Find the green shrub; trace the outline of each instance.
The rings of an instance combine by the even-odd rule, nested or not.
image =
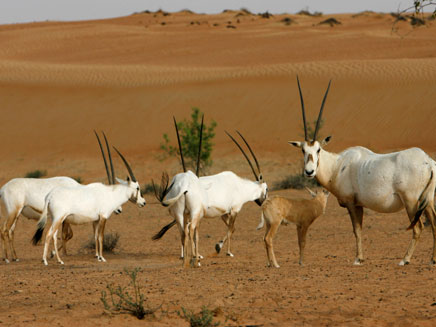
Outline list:
[[[144,308],[145,296],[141,293],[141,289],[137,282],[137,273],[142,270],[139,268],[134,268],[131,272],[127,268],[123,270],[130,279],[130,289],[133,289],[134,294],[130,295],[127,287],[115,286],[112,284],[107,284],[106,288],[108,292],[102,290],[100,299],[104,306],[105,310],[111,313],[128,313],[133,315],[139,319],[143,319],[146,315],[153,314],[159,307],[155,309]]]
[[[47,175],[47,171],[45,170],[34,170],[36,171],[32,171],[25,174],[25,178],[39,178],[43,177]]]
[[[192,108],[191,121],[185,120],[177,123],[180,135],[181,144],[185,162],[187,169],[191,169],[195,172],[197,161],[199,142],[199,137],[201,122],[201,116],[202,114],[198,108]],[[212,165],[211,155],[213,146],[212,140],[215,135],[214,130],[217,124],[213,119],[208,127],[205,122],[203,130],[202,146],[200,160],[200,171]],[[160,147],[164,151],[167,156],[175,156],[180,157],[178,146],[176,140],[176,146],[171,145],[168,134],[163,135],[164,140]]]
[[[106,233],[105,235],[104,233],[103,246],[103,251],[108,252],[113,252],[116,247],[117,247],[120,236],[118,233]],[[95,249],[95,238],[93,235],[84,245],[83,247],[87,249]]]
[[[292,189],[302,189],[305,187],[316,187],[320,186],[320,185],[315,178],[310,179],[305,177],[301,174],[296,174],[298,175],[290,175],[286,177],[282,180],[278,182],[276,182],[273,186],[273,190]]]
[[[179,316],[185,319],[189,323],[191,327],[210,327],[219,326],[220,322],[213,322],[214,317],[212,311],[210,310],[205,306],[203,306],[199,314],[194,314],[193,312],[182,307],[182,313],[178,312]]]

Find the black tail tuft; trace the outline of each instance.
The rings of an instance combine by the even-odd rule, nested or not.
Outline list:
[[[35,233],[32,239],[32,243],[33,245],[37,245],[41,239],[44,231],[44,228],[38,228]]]
[[[152,237],[152,240],[158,240],[171,228],[176,224],[176,220],[173,220],[173,221],[165,226],[156,234]]]

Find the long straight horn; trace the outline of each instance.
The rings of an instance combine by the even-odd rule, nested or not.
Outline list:
[[[260,166],[256,157],[253,151],[248,143],[242,134],[238,131],[236,131],[240,136],[243,140],[248,148],[251,154],[255,161],[257,168],[259,176],[261,173]]]
[[[103,131],[103,134],[105,141],[107,149],[108,157],[110,163],[111,173],[111,179],[110,184],[115,185],[115,177],[114,168],[111,156],[110,148],[105,134]]]
[[[181,156],[181,160],[184,173],[185,171],[186,173],[186,168],[183,155],[183,151],[182,150],[180,138],[177,123],[175,117],[173,116],[174,123],[176,131],[178,143],[180,155]]]
[[[253,166],[250,160],[242,148],[234,138],[226,131],[225,132],[232,140],[237,146],[240,150],[246,159],[251,168],[257,182],[258,180],[259,182],[259,178],[255,171]]]
[[[298,75],[297,76],[297,81],[299,92],[301,105],[302,109],[302,113],[304,129],[305,137],[305,141],[308,141],[307,130],[306,119],[305,114],[305,110],[303,97],[299,80]]]
[[[313,141],[317,140],[316,139],[320,124],[323,110],[326,99],[330,88],[331,82],[331,80],[330,80],[325,94],[322,102],[318,118],[314,134]]]
[[[201,155],[202,141],[203,128],[204,118],[204,113],[202,116],[202,120],[201,124],[199,137],[200,137],[199,141],[199,145],[197,161],[196,175],[199,176],[200,164]]]
[[[134,182],[138,182],[137,181],[130,166],[122,154],[114,147],[113,147],[118,154],[120,156],[124,163],[128,171],[132,181]]]
[[[100,148],[104,162],[107,174],[108,179],[108,183],[111,184],[111,178],[108,167],[106,159],[102,145],[97,133],[96,133],[95,129],[94,132],[97,138]]]

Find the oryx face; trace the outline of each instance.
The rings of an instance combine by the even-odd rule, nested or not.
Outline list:
[[[139,208],[144,207],[146,204],[146,202],[144,198],[142,197],[139,184],[137,181],[133,182],[128,179],[128,183],[129,187],[133,190],[132,195],[129,200],[133,203],[136,203]]]
[[[267,199],[268,195],[268,188],[266,183],[264,182],[260,182],[261,191],[260,196],[259,198],[255,200],[256,204],[259,204],[257,205],[261,206],[263,202]]]
[[[294,146],[301,148],[304,158],[304,168],[303,172],[305,177],[312,178],[316,177],[317,170],[320,164],[320,156],[322,152],[322,146],[324,146],[330,141],[331,137],[327,136],[321,143],[317,141],[306,142],[290,141],[288,143]]]

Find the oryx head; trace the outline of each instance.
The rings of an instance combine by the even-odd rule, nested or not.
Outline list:
[[[330,88],[331,79],[329,83],[322,102],[314,134],[312,140],[309,140],[307,133],[307,129],[303,97],[298,76],[297,77],[297,82],[301,101],[303,121],[305,136],[304,142],[294,141],[289,141],[288,143],[294,146],[301,148],[304,156],[304,176],[311,178],[316,177],[317,169],[320,163],[320,153],[323,147],[330,141],[331,137],[330,135],[321,141],[317,141],[317,134],[319,129],[324,105]]]
[[[240,136],[246,145],[250,152],[256,164],[257,169],[257,173],[247,155],[237,141],[226,131],[226,133],[238,147],[246,159],[248,163],[251,168],[257,183],[258,184],[260,188],[259,197],[254,200],[260,207],[266,198],[267,198],[268,194],[268,188],[266,182],[264,182],[263,178],[258,161],[254,153],[248,143],[240,132],[238,130],[237,132]]]
[[[142,197],[139,183],[138,182],[135,177],[131,168],[127,161],[121,153],[114,147],[113,146],[114,149],[118,154],[124,163],[128,171],[129,175],[126,179],[127,180],[123,180],[116,178],[116,179],[119,183],[128,187],[131,191],[131,195],[129,199],[132,203],[136,203],[140,208],[144,206],[145,206],[146,202],[144,198]]]

